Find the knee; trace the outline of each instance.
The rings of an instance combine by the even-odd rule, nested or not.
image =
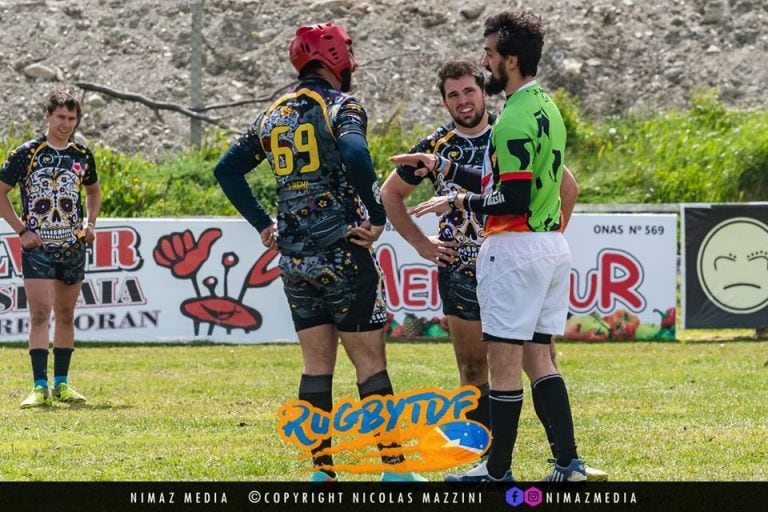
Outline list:
[[[483,384],[488,382],[488,365],[485,359],[474,359],[461,362],[460,369],[462,384],[469,384],[476,385]]]
[[[538,366],[535,362],[530,359],[532,358],[524,358],[523,365],[523,369],[526,374],[530,376],[533,373],[537,373],[537,370]]]
[[[529,377],[534,380],[542,376],[558,373],[554,364],[549,350],[543,351],[543,350],[536,354],[526,354],[523,360],[523,370]]]
[[[75,308],[62,308],[57,310],[55,316],[55,320],[57,324],[64,324],[66,325],[73,324],[74,320],[74,316]]]
[[[30,312],[30,324],[36,327],[43,326],[47,326],[50,320],[50,312],[46,310],[34,310]]]

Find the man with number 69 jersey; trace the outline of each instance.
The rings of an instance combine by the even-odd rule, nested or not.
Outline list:
[[[301,348],[304,365],[299,386],[299,398],[326,412],[333,407],[332,384],[339,336],[355,368],[360,397],[394,394],[386,368],[383,328],[386,317],[381,274],[371,248],[383,231],[386,217],[366,139],[367,113],[357,99],[350,95],[352,73],[356,67],[351,38],[341,26],[328,23],[299,27],[290,45],[290,61],[299,74],[299,84],[258,115],[254,123],[223,156],[213,172],[229,200],[259,232],[263,246],[280,251],[281,276]],[[270,163],[276,182],[278,198],[277,227],[252,193],[244,176],[265,159]],[[314,472],[310,481],[336,480],[332,456],[322,451],[332,446],[329,438],[313,451]],[[391,455],[396,445],[379,446],[388,449],[381,459],[393,469],[382,474],[383,481],[410,481],[422,478],[404,470],[403,455]]]

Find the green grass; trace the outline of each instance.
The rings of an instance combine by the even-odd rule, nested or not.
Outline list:
[[[301,365],[298,345],[221,346],[203,345],[185,346],[99,346],[82,343],[73,358],[72,384],[90,398],[85,406],[58,405],[38,410],[21,410],[17,406],[31,387],[28,354],[22,346],[0,346],[0,363],[5,385],[0,414],[0,479],[15,481],[72,480],[93,481],[182,481],[305,480],[308,466],[276,434],[276,409],[295,397]],[[569,386],[580,452],[592,465],[609,471],[613,481],[711,481],[768,480],[768,416],[765,411],[765,391],[768,387],[768,342],[729,341],[721,343],[682,343],[558,344],[559,363]],[[452,351],[449,343],[392,343],[387,347],[391,374],[396,391],[435,385],[449,390],[458,384]],[[513,468],[519,479],[536,479],[545,475],[548,453],[542,429],[534,416],[527,391]],[[336,398],[356,395],[351,364],[340,354],[335,385]],[[372,477],[344,475],[346,481]],[[439,480],[442,473],[429,473],[430,479]]]

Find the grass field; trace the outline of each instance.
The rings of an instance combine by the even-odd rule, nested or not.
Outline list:
[[[199,345],[183,346],[81,345],[74,355],[71,383],[90,398],[87,406],[58,405],[36,410],[20,410],[18,405],[32,385],[27,350],[20,346],[0,346],[0,368],[5,377],[0,415],[0,480],[190,481],[305,480],[308,466],[276,434],[276,409],[295,396],[301,364],[297,345],[225,346]],[[592,465],[609,471],[613,481],[715,481],[768,480],[768,342],[729,341],[709,343],[658,343],[584,344],[559,342],[559,363],[569,385],[580,452]],[[458,384],[450,343],[391,343],[388,348],[391,375],[396,391],[435,385],[449,390]],[[546,473],[548,454],[543,431],[534,416],[528,388],[513,466],[518,479],[538,479]],[[336,398],[356,395],[352,366],[340,354],[335,386]],[[345,480],[374,479],[364,475],[344,475]],[[441,480],[441,473],[429,473],[430,479]]]

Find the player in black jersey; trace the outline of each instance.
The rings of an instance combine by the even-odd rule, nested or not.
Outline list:
[[[382,234],[386,217],[366,139],[367,113],[357,99],[348,94],[356,65],[350,37],[342,27],[329,23],[300,27],[290,46],[290,61],[299,74],[300,84],[268,107],[219,161],[214,173],[229,200],[259,232],[264,246],[279,249],[281,276],[302,351],[304,366],[299,387],[299,398],[329,412],[333,406],[332,383],[339,338],[355,368],[360,398],[394,393],[386,368],[383,327],[386,318],[381,273],[370,246]],[[265,159],[269,161],[275,177],[278,195],[277,227],[251,192],[244,176]],[[318,453],[332,444],[329,438],[314,451],[315,473],[310,477],[314,482],[334,479],[332,455]],[[394,468],[381,476],[384,481],[413,481],[423,477],[399,469],[403,456],[384,456],[383,460]]]
[[[65,91],[57,90],[48,95],[44,109],[47,128],[46,133],[12,150],[0,172],[0,214],[19,235],[22,248],[22,269],[30,316],[29,350],[33,371],[34,389],[21,403],[22,409],[50,404],[50,398],[64,402],[85,402],[86,398],[69,385],[68,374],[74,343],[74,311],[84,277],[86,244],[94,240],[95,222],[100,210],[101,196],[93,155],[88,148],[73,141],[72,136],[82,116],[82,110],[78,100]],[[54,358],[53,391],[49,392],[47,372],[49,341],[49,326],[52,312],[55,325],[53,346]],[[23,213],[20,219],[7,195],[17,183],[20,187]],[[81,193],[86,192],[84,212]]]
[[[482,239],[483,216],[467,212],[452,210],[440,216],[438,236],[427,236],[415,224],[406,210],[405,199],[426,177],[431,182],[437,196],[466,192],[462,185],[449,180],[441,173],[431,170],[424,175],[410,165],[399,165],[390,175],[382,188],[382,198],[392,225],[417,251],[422,257],[438,264],[438,284],[459,370],[460,384],[477,386],[481,395],[478,406],[467,417],[489,427],[487,348],[481,339],[480,309],[476,293],[477,283],[475,262]],[[430,153],[473,167],[481,168],[488,143],[491,126],[495,118],[486,111],[483,74],[475,64],[465,60],[447,61],[438,72],[438,88],[452,121],[445,124],[420,141],[411,149],[410,153]]]

